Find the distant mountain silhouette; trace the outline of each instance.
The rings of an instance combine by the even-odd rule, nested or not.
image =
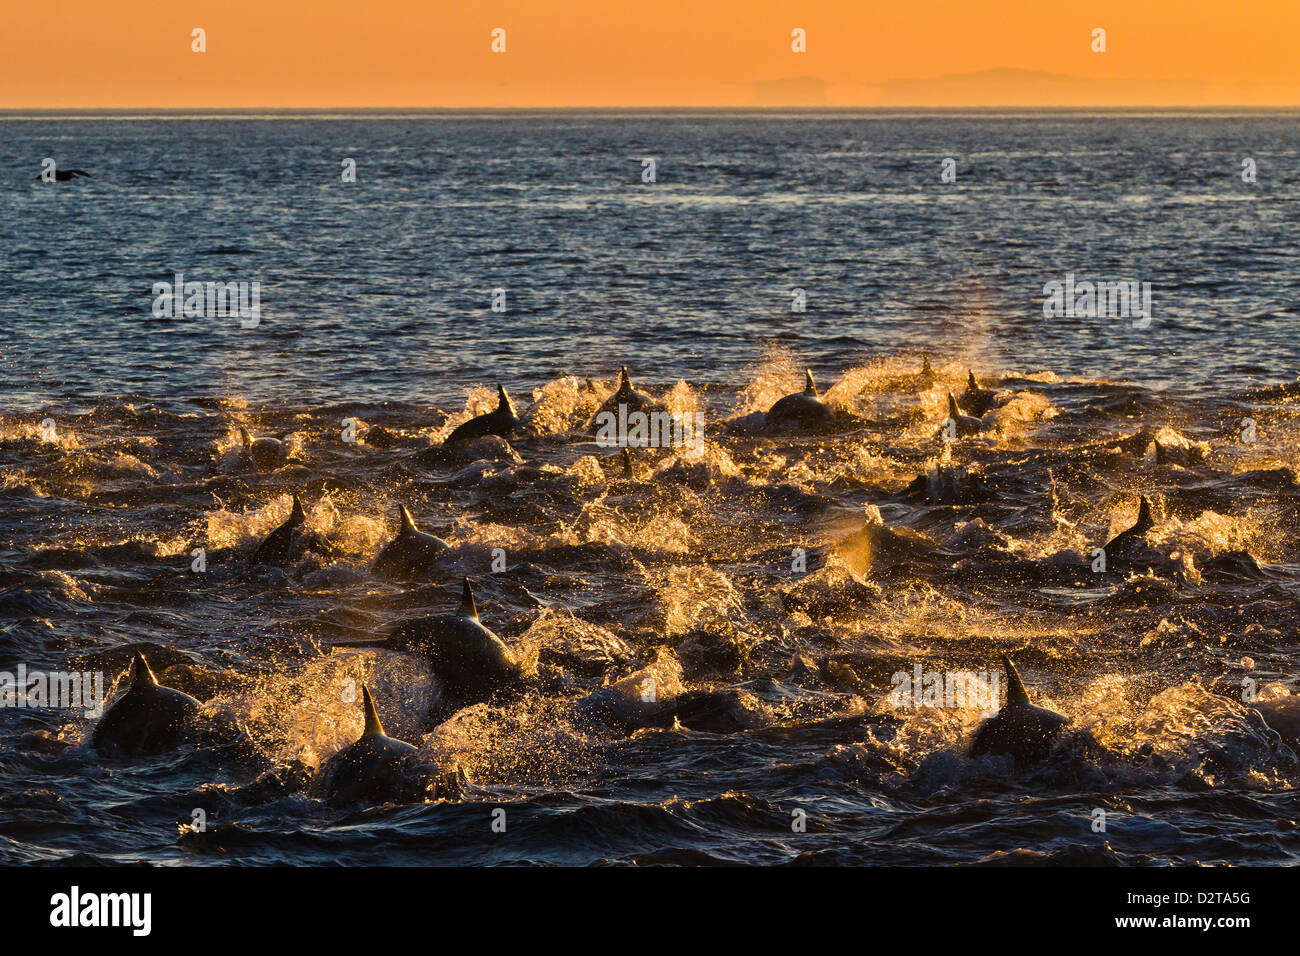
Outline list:
[[[828,82],[818,77],[802,76],[755,82],[748,84],[754,91],[755,105],[767,107],[778,106],[825,106],[828,102],[827,96]]]
[[[870,86],[879,94],[876,106],[945,106],[949,105],[1026,106],[1101,106],[1159,104],[1186,101],[1190,90],[1204,86],[1181,80],[1138,80],[1093,78],[1021,69],[1000,68],[976,72],[943,75],[931,78],[890,80]]]

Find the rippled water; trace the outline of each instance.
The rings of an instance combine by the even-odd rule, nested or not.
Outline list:
[[[100,759],[84,745],[88,719],[52,709],[0,709],[0,856],[10,861],[146,859],[155,862],[694,862],[949,863],[1027,854],[1058,862],[1296,862],[1297,662],[1296,297],[1300,130],[1295,114],[1245,116],[589,116],[147,119],[0,117],[0,262],[0,670],[99,668],[113,684],[141,646],[164,682],[196,695],[245,741],[127,762]],[[1070,716],[1077,731],[1046,762],[1026,769],[964,753],[982,716],[976,707],[899,707],[887,697],[897,672],[999,672],[1001,653],[1012,652],[1035,701]],[[455,605],[462,575],[475,578],[480,615],[526,662],[525,687],[496,701],[453,706],[429,666],[400,653],[331,647]],[[420,763],[452,780],[424,802],[329,808],[311,786],[319,764],[361,732],[360,709],[340,692],[350,679],[370,684],[389,732],[420,745]],[[622,363],[656,400],[705,415],[705,454],[638,451],[634,479],[585,429]],[[196,280],[261,282],[261,326],[243,330],[235,318],[153,318],[151,287],[179,271]],[[1152,283],[1153,321],[1043,318],[1043,284],[1066,276]],[[388,582],[368,567],[394,529],[398,502],[452,545],[424,581]],[[947,449],[962,494],[928,481],[945,450],[935,435],[972,366],[997,397],[978,434]],[[471,414],[492,407],[496,381],[510,388],[525,422],[507,446],[489,440],[458,454],[427,452]],[[827,435],[774,434],[761,412],[800,385],[809,364],[837,420]],[[1153,501],[1155,524],[1140,562],[1095,574],[1092,551],[1134,520],[1139,492]],[[302,495],[309,519],[283,569],[250,565],[251,550],[288,512],[291,492]],[[289,463],[260,473],[241,456],[238,426],[287,440]],[[34,179],[47,155],[94,178],[50,185]],[[359,420],[359,443],[341,441],[342,419]],[[339,182],[343,159],[356,159],[357,182]],[[958,181],[941,183],[941,160],[952,156]],[[1258,183],[1242,182],[1242,159],[1256,160]],[[790,312],[793,288],[806,291],[807,312]],[[177,828],[205,810],[206,833]],[[193,549],[206,549],[207,571],[190,571]]]

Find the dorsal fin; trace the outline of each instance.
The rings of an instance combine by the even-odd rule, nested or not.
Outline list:
[[[465,576],[464,581],[462,597],[458,612],[461,616],[467,616],[477,620],[478,616],[471,585],[470,579]]]
[[[623,461],[623,476],[627,478],[633,477],[634,473],[632,458],[630,448],[624,447],[622,455]]]
[[[804,392],[809,395],[817,396],[817,391],[812,374],[810,369],[806,369],[806,380]]]
[[[503,385],[498,384],[498,411],[508,412],[512,416],[517,417],[514,407],[508,394]]]
[[[623,366],[620,373],[619,392],[626,393],[632,390],[629,373],[627,366]]]
[[[400,521],[400,533],[416,532],[418,529],[408,509],[405,505],[399,505]]]
[[[249,448],[253,444],[253,439],[248,429],[243,426],[239,426],[239,431],[243,448]]]
[[[150,668],[144,656],[139,650],[134,653],[130,688],[134,688],[141,686],[155,686],[159,683]]]
[[[384,729],[377,713],[373,700],[367,687],[363,684],[363,702],[365,722],[363,736],[378,735],[385,735]]]
[[[1146,496],[1142,495],[1140,498],[1140,505],[1138,518],[1134,528],[1136,530],[1146,530],[1153,526],[1153,522],[1150,503]]]
[[[1157,439],[1153,439],[1155,455],[1155,460],[1156,464],[1163,464],[1165,456],[1163,447]]]
[[[1007,678],[1006,705],[1016,704],[1021,705],[1027,705],[1031,703],[1028,695],[1018,672],[1008,656],[1004,654],[1002,660]]]
[[[305,521],[305,512],[301,501],[298,495],[294,492],[293,497],[293,502],[289,521],[300,523]]]
[[[922,374],[928,376],[932,375],[933,371],[931,366],[930,357],[927,355],[923,356],[923,361]]]
[[[968,370],[968,389],[974,391],[978,391],[978,386],[977,381],[973,373],[973,370]]]
[[[956,419],[961,413],[954,396],[953,396],[951,392],[948,395],[948,404],[949,414],[951,418]]]

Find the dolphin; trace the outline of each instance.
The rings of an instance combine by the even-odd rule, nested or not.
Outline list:
[[[936,374],[932,366],[929,354],[925,353],[922,357],[922,365],[918,373],[899,377],[899,387],[914,391],[930,386],[936,379]],[[871,387],[866,385],[861,392],[866,393]]]
[[[607,399],[593,416],[593,424],[596,417],[603,413],[611,413],[617,416],[620,404],[625,406],[628,413],[648,410],[655,406],[654,400],[648,395],[632,386],[627,366],[622,366],[620,373],[620,380],[619,385],[614,394]]]
[[[1101,443],[1100,447],[1136,457],[1143,457],[1146,453],[1155,437],[1155,431],[1148,426],[1144,425],[1135,433],[1123,438]]]
[[[1300,694],[1293,694],[1287,697],[1257,703],[1253,706],[1263,717],[1268,726],[1279,734],[1286,743],[1294,750],[1300,750]]]
[[[737,692],[734,688],[690,690],[663,701],[643,701],[636,694],[629,695],[624,688],[610,686],[594,692],[574,703],[573,715],[584,724],[597,723],[622,734],[630,734],[636,729],[652,727],[669,728],[676,726],[710,733],[729,734],[748,728],[738,720]]]
[[[1144,449],[1144,458],[1149,452],[1155,466],[1172,465],[1183,467],[1190,467],[1203,460],[1204,456],[1204,447],[1197,444],[1176,441],[1168,442],[1162,442],[1157,438],[1152,437],[1151,445]]]
[[[252,564],[262,564],[277,565],[283,562],[287,556],[294,531],[305,522],[305,513],[298,495],[294,493],[291,514],[285,522],[270,533],[254,551],[250,559]]]
[[[54,175],[56,181],[63,182],[69,181],[79,177],[92,178],[91,174],[79,169],[60,170],[56,169]],[[39,180],[42,179],[44,174],[38,174],[35,178]]]
[[[917,476],[907,487],[904,492],[909,498],[926,500],[931,504],[953,505],[978,502],[989,494],[989,490],[982,476],[961,466],[956,466],[941,460],[925,473]]]
[[[264,437],[254,438],[246,427],[239,426],[241,440],[245,453],[257,468],[266,471],[272,470],[283,464],[288,456],[283,443],[277,439]]]
[[[372,565],[374,571],[394,577],[410,577],[424,572],[438,555],[450,546],[438,537],[418,530],[409,511],[405,506],[399,505],[400,527],[398,533],[379,553]]]
[[[521,423],[505,387],[498,383],[498,405],[495,410],[472,418],[456,427],[442,444],[449,445],[468,441],[488,435],[496,435],[508,440],[510,433]]]
[[[407,742],[386,736],[367,687],[363,685],[364,731],[358,740],[329,759],[322,771],[322,787],[328,801],[334,803],[349,803],[369,799],[382,799],[393,793],[406,765],[418,749]]]
[[[1069,723],[1069,719],[1063,715],[1032,704],[1016,669],[1007,655],[1002,655],[1002,662],[1008,679],[1005,704],[997,714],[983,721],[977,729],[970,750],[970,757],[1009,754],[1019,768],[1045,759],[1050,753],[1057,739]]]
[[[451,693],[459,697],[489,697],[516,682],[521,675],[521,667],[512,651],[500,638],[480,622],[473,595],[470,579],[465,577],[461,602],[456,612],[439,614],[399,624],[387,638],[376,642],[344,643],[345,647],[377,647],[424,657]]]
[[[855,573],[866,573],[877,566],[883,570],[899,565],[914,566],[923,562],[935,552],[935,543],[918,532],[905,527],[891,528],[886,526],[874,508],[864,518],[863,526],[839,540],[835,547]]]
[[[796,424],[802,428],[820,428],[829,424],[831,417],[830,409],[823,403],[818,394],[810,369],[806,369],[806,384],[803,392],[790,394],[778,400],[767,412],[767,421],[769,425]]]
[[[134,656],[130,683],[125,693],[118,697],[97,723],[92,733],[91,744],[100,754],[115,754],[126,756],[144,753],[157,753],[174,748],[185,741],[196,729],[195,720],[202,706],[198,700],[178,690],[160,685],[141,653],[137,651]]]
[[[953,395],[948,392],[948,407],[949,417],[955,424],[957,437],[966,437],[978,434],[982,430],[983,424],[980,418],[967,415],[962,413]]]
[[[1154,522],[1152,518],[1149,500],[1143,495],[1140,499],[1139,515],[1134,525],[1118,534],[1103,546],[1103,550],[1108,558],[1112,560],[1134,543],[1144,541],[1146,532],[1154,526]]]
[[[968,383],[962,397],[962,404],[974,417],[982,417],[992,407],[995,395],[993,391],[980,388],[972,370],[968,370]]]

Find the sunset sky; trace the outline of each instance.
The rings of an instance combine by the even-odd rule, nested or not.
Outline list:
[[[922,0],[910,3],[795,0],[473,0],[458,4],[424,0],[205,0],[178,4],[155,0],[6,0],[0,36],[0,108],[570,107],[705,106],[1300,105],[1300,0],[1095,0]],[[191,30],[205,29],[207,52],[191,52]],[[792,52],[791,30],[806,30],[807,53]],[[506,30],[506,52],[491,52],[493,28]],[[1106,29],[1106,53],[1092,52],[1092,30]]]

